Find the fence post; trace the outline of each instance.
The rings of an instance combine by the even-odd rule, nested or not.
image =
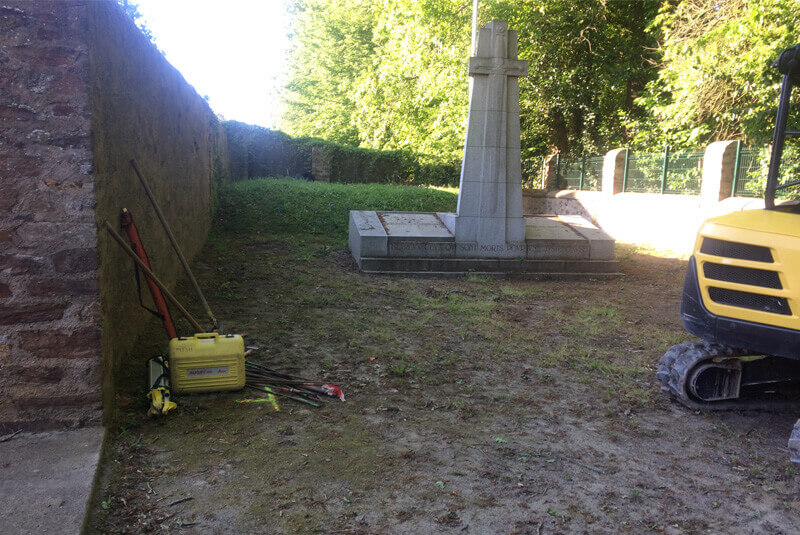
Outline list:
[[[560,152],[556,154],[556,178],[555,180],[556,186],[559,190],[560,189]]]
[[[546,185],[545,166],[546,156],[543,156],[542,159],[540,167],[540,180],[541,188],[542,190],[546,189]]]
[[[578,190],[581,191],[583,190],[584,177],[585,167],[585,153],[582,153],[581,162],[581,167],[579,181],[579,186]]]
[[[666,186],[667,177],[668,171],[669,145],[665,145],[664,150],[664,157],[662,173],[661,190],[661,194],[664,194]]]
[[[734,171],[732,182],[731,197],[735,196],[738,184],[738,179],[741,154],[742,142],[743,141],[739,140],[737,141],[735,158]]]
[[[622,193],[625,193],[625,188],[628,184],[628,162],[631,156],[631,149],[625,149],[625,166],[622,170]]]

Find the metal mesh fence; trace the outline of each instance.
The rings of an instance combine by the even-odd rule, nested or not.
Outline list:
[[[543,187],[543,177],[545,157],[540,157],[538,158],[530,158],[522,161],[522,186],[525,188],[538,189]]]
[[[694,151],[690,152],[668,153],[666,163],[664,153],[637,154],[631,153],[628,156],[627,174],[625,178],[624,191],[632,192],[678,194],[696,194],[700,192],[703,164],[704,151]]]
[[[628,153],[627,175],[624,180],[624,191],[647,193],[660,193],[663,170],[663,154],[656,153],[646,154],[642,154]]]
[[[567,189],[576,190],[580,189],[581,161],[580,159],[570,158],[560,158],[558,173],[560,181],[559,182],[563,181]]]
[[[668,157],[667,173],[665,182],[664,193],[677,194],[699,194],[702,176],[704,159],[704,151],[691,151],[693,152],[670,153]]]
[[[564,158],[559,161],[559,176],[564,182],[567,189],[589,191],[599,191],[602,186],[602,173],[604,157],[601,156],[578,158]]]
[[[756,197],[763,196],[767,177],[770,155],[770,150],[766,148],[741,148],[733,189],[733,196]],[[779,184],[800,180],[800,149],[796,146],[786,146],[782,155],[778,181]],[[776,191],[776,198],[797,198],[800,188],[789,188]]]
[[[664,153],[637,154],[629,152],[622,191],[630,192],[696,195],[700,193],[704,161],[704,151],[668,153],[665,176]],[[732,191],[733,196],[763,197],[770,154],[768,148],[741,148]],[[559,157],[557,167],[559,185],[567,189],[590,191],[600,191],[602,187],[603,156],[578,158]],[[800,179],[800,146],[786,144],[782,159],[779,183],[784,183]],[[522,186],[535,189],[543,187],[544,158],[533,158],[522,161]],[[777,191],[776,197],[781,198],[796,198],[800,192],[800,186]]]
[[[763,148],[741,148],[739,155],[739,159],[733,192],[733,196],[742,196],[753,197],[763,195],[764,185],[766,179],[769,155],[768,151]]]

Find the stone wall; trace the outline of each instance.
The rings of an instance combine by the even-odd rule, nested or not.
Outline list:
[[[89,44],[87,40],[87,2],[4,2],[0,2],[0,203],[0,391],[0,431],[33,421],[36,427],[99,422],[101,405],[100,316],[100,290],[98,285],[90,123],[89,88]]]
[[[636,244],[683,254],[691,254],[696,234],[704,220],[710,217],[744,209],[764,208],[763,200],[737,197],[727,198],[720,202],[708,203],[700,196],[678,195],[666,195],[628,192],[610,195],[606,192],[564,190],[555,192],[530,191],[523,192],[523,210],[526,215],[540,214],[579,215],[594,221],[619,242]]]
[[[700,195],[685,195],[623,192],[627,153],[626,149],[616,149],[606,153],[602,172],[601,191],[558,190],[554,180],[547,181],[547,187],[541,190],[525,190],[523,197],[523,210],[526,215],[543,214],[580,215],[595,222],[619,242],[630,243],[687,254],[692,252],[696,234],[703,222],[710,217],[739,210],[763,208],[764,200],[731,196],[735,170],[736,141],[713,142],[705,149],[701,190]],[[550,175],[556,174],[550,165]]]
[[[94,174],[98,224],[105,220],[116,226],[123,206],[132,212],[155,273],[170,287],[184,272],[129,161],[135,159],[187,258],[192,258],[204,244],[210,227],[215,167],[224,181],[224,170],[229,166],[224,132],[207,104],[119,9],[112,2],[91,2],[89,12],[90,70]],[[98,234],[99,276],[101,292],[103,336],[102,340],[104,393],[110,403],[115,371],[132,350],[136,335],[145,321],[158,321],[139,307],[132,261],[102,229]]]
[[[133,157],[147,180],[187,257],[197,254],[209,230],[214,182],[228,179],[227,137],[208,106],[112,1],[29,2],[4,0],[0,5],[0,275],[0,387],[5,395],[0,400],[0,429],[99,423],[104,406],[106,419],[114,413],[114,374],[130,353],[137,334],[146,321],[157,321],[138,306],[132,263],[97,225],[105,219],[116,226],[120,210],[126,206],[134,215],[156,272],[170,285],[183,273],[129,163]]]

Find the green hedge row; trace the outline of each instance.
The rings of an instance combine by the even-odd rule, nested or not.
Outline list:
[[[273,176],[287,176],[350,184],[356,183],[417,184],[448,186],[457,186],[459,182],[460,162],[440,163],[430,161],[423,156],[407,151],[381,151],[340,145],[313,138],[293,138],[281,132],[233,121],[223,123],[228,138],[232,178],[236,180]]]

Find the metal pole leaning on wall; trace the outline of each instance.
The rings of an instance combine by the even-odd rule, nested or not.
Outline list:
[[[122,248],[136,263],[139,267],[153,282],[163,293],[166,298],[176,307],[192,326],[196,331],[202,331],[201,327],[191,314],[186,310],[174,296],[158,278],[145,264],[131,248],[126,244],[124,240],[114,229],[106,219],[103,223],[107,231]]]
[[[147,183],[139,171],[136,165],[135,160],[131,159],[130,162],[152,205],[186,273],[202,305],[212,324],[212,329],[218,329],[218,323],[209,306],[191,270],[187,261],[182,252],[151,191]]]
[[[742,141],[738,139],[736,149],[734,171],[732,181],[731,197],[735,196],[738,184],[738,178],[740,166],[741,153],[742,145]]]
[[[662,172],[661,190],[660,193],[663,194],[665,193],[666,185],[668,170],[669,145],[665,145],[664,150],[664,156]]]

